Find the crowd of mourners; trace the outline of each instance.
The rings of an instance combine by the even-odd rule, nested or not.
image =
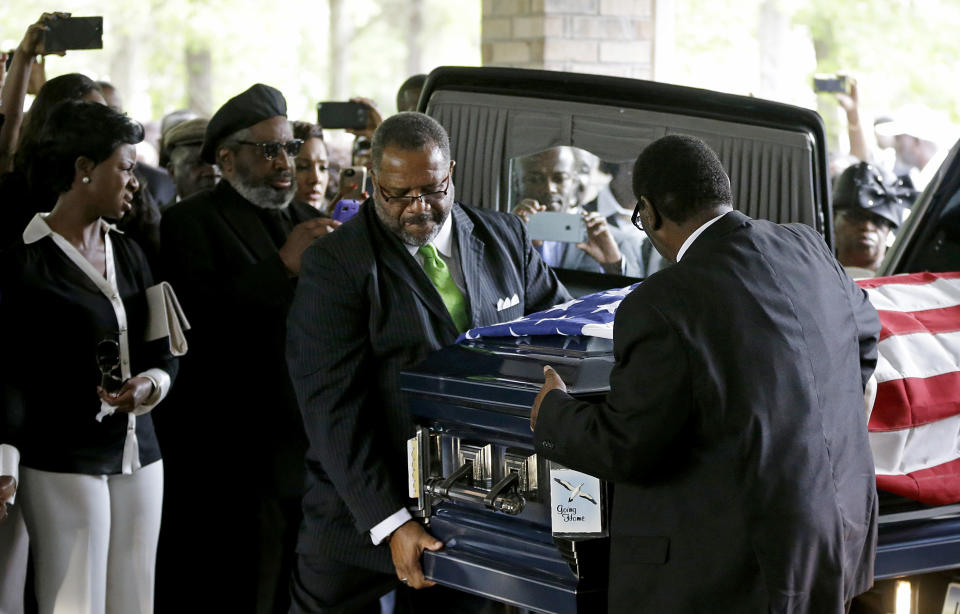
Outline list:
[[[382,119],[373,100],[354,99],[368,109],[369,127],[357,131],[354,151],[332,157],[318,124],[287,120],[286,101],[276,89],[258,84],[226,104],[211,118],[183,109],[164,115],[153,143],[148,129],[124,113],[121,95],[113,85],[76,72],[45,79],[43,37],[49,22],[63,15],[51,12],[30,27],[12,57],[3,53],[0,127],[0,336],[4,341],[0,441],[0,612],[42,611],[148,612],[155,602],[162,610],[179,611],[190,594],[190,611],[286,612],[289,602],[288,580],[299,526],[305,440],[284,364],[282,327],[303,252],[313,239],[340,226],[329,216],[342,191],[365,193],[369,186],[337,185],[339,167],[369,164],[369,140]],[[197,332],[190,354],[180,365],[163,341],[143,342],[148,317],[145,290],[163,279],[173,279]],[[211,195],[231,207],[237,228],[208,229],[188,210]],[[254,434],[237,415],[240,406],[270,408],[280,404],[287,412],[264,422],[274,425]],[[426,76],[416,75],[397,94],[400,111],[414,108]],[[151,411],[161,400],[196,412],[153,421]],[[95,421],[82,409],[93,392],[102,411]],[[261,381],[262,397],[254,400],[237,383]],[[247,265],[253,269],[243,280],[223,281]],[[232,243],[226,250],[209,231]]]
[[[258,83],[226,102],[209,118],[183,109],[164,115],[155,147],[145,127],[125,114],[119,92],[110,84],[75,72],[44,80],[41,63],[46,16],[28,29],[5,74],[0,102],[0,277],[0,378],[4,417],[0,430],[0,612],[53,611],[86,601],[94,612],[186,611],[285,612],[291,607],[291,579],[308,573],[296,563],[307,440],[285,360],[285,324],[305,251],[315,239],[338,230],[332,207],[349,191],[372,196],[373,185],[338,185],[338,169],[348,166],[370,166],[370,141],[383,120],[372,100],[354,99],[369,108],[369,126],[357,130],[353,151],[343,156],[328,148],[320,124],[289,120],[282,92]],[[833,194],[836,255],[852,276],[872,276],[917,193],[916,172],[933,156],[926,139],[877,124],[877,136],[892,135],[897,167],[889,169],[861,137],[855,88],[844,100],[858,160],[837,174]],[[663,267],[611,217],[585,211],[590,236],[584,247],[537,245],[545,263],[571,269],[574,255],[590,270],[640,277]],[[178,360],[163,341],[144,341],[149,311],[144,291],[163,279],[171,282],[192,325],[190,352]],[[542,209],[582,210],[584,201],[546,190],[530,192],[513,212],[524,220]],[[581,162],[573,148],[556,148],[528,159],[519,175],[547,174]],[[398,111],[414,111],[426,76],[417,74],[402,85],[397,97]],[[449,175],[416,199],[442,198],[451,187]],[[101,412],[94,421],[86,410],[95,392]],[[178,410],[150,413],[161,402]],[[190,610],[180,607],[189,594]]]

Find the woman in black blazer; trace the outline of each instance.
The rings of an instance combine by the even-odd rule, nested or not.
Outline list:
[[[0,415],[0,443],[13,444],[21,453],[18,504],[22,504],[35,562],[36,588],[40,611],[151,612],[153,603],[153,575],[163,487],[162,462],[149,411],[165,397],[177,370],[164,342],[144,342],[148,314],[145,290],[154,283],[142,249],[105,220],[119,220],[128,212],[139,185],[133,173],[136,157],[134,145],[143,139],[143,128],[134,121],[96,102],[66,101],[52,112],[27,165],[31,185],[43,185],[59,195],[52,212],[36,214],[18,242],[0,255],[0,336],[4,341],[0,370],[4,402]]]

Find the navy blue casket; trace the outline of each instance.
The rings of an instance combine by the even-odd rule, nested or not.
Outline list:
[[[438,351],[415,368],[400,374],[405,400],[417,426],[417,436],[408,443],[409,494],[416,499],[414,514],[423,519],[431,533],[446,544],[441,552],[424,551],[423,566],[426,577],[441,584],[540,612],[568,613],[605,610],[609,543],[606,528],[606,503],[612,492],[608,484],[538,457],[533,446],[528,414],[543,380],[543,364],[554,366],[573,394],[587,399],[605,394],[613,361],[611,340],[576,336],[499,338],[470,341]]]
[[[407,444],[412,510],[446,546],[441,552],[423,552],[425,576],[443,585],[542,613],[605,612],[609,549],[607,506],[614,493],[613,485],[538,457],[533,446],[528,413],[543,381],[543,365],[553,365],[573,395],[586,400],[600,400],[609,389],[609,373],[614,363],[611,339],[577,336],[527,336],[466,341],[431,354],[424,363],[400,374],[406,402],[417,427],[417,436]],[[877,580],[956,568],[960,505],[931,506],[880,491],[879,543],[876,564]]]

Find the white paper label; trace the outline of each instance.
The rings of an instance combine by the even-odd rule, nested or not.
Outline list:
[[[569,469],[551,466],[550,475],[552,522],[552,533],[600,533],[602,529],[602,512],[600,494],[600,480],[587,474]]]
[[[420,490],[419,461],[419,452],[418,439],[415,437],[407,440],[407,456],[408,478],[408,493],[410,498],[418,498]]]

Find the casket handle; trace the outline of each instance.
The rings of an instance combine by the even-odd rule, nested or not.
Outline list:
[[[490,491],[484,499],[484,503],[487,507],[510,514],[518,514],[523,509],[524,501],[516,492],[501,494],[505,490],[512,486],[515,489],[519,487],[519,475],[514,472],[509,472],[498,483],[494,485]]]
[[[480,504],[490,509],[513,515],[519,514],[523,510],[524,504],[524,498],[515,490],[519,483],[519,477],[516,473],[511,472],[493,486],[489,492],[475,488],[471,488],[467,483],[458,483],[473,474],[472,462],[466,462],[450,475],[442,479],[434,478],[428,480],[425,489],[425,493],[436,498]]]
[[[454,472],[449,476],[444,479],[432,490],[436,496],[443,497],[449,496],[450,488],[458,481],[464,478],[472,473],[472,462],[467,462],[462,465]]]

